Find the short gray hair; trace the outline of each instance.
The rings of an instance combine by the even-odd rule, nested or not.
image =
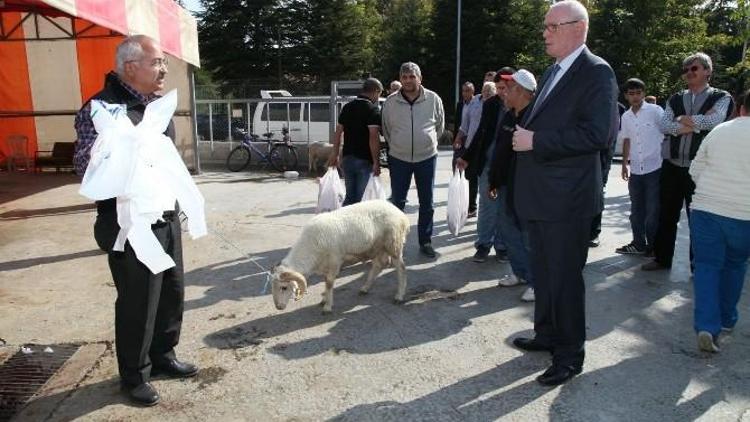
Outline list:
[[[692,54],[683,60],[682,66],[684,67],[696,61],[698,61],[703,67],[705,69],[712,71],[712,59],[706,54],[702,52],[697,52]]]
[[[406,62],[401,65],[399,72],[399,76],[406,74],[412,73],[416,75],[417,77],[421,79],[422,77],[420,68],[416,63],[410,62]]]
[[[563,7],[567,9],[570,13],[570,19],[578,19],[587,23],[588,25],[589,19],[588,12],[585,6],[580,2],[576,0],[566,0],[562,1],[559,1],[553,4],[550,9],[559,7]]]
[[[481,93],[482,92],[483,94],[486,89],[490,91],[490,94],[494,96],[495,95],[497,94],[497,88],[495,82],[491,82],[487,81],[489,82],[484,82]]]
[[[124,73],[124,67],[127,62],[140,60],[144,54],[142,44],[146,41],[151,39],[150,37],[143,35],[134,35],[126,37],[117,47],[116,52],[116,57],[115,70],[118,75],[122,76]]]

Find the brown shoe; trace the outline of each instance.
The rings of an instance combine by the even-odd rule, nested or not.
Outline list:
[[[656,261],[652,261],[642,265],[641,268],[642,271],[650,271],[665,270],[669,268],[665,266]]]

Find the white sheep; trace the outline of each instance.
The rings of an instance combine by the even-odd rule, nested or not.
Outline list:
[[[360,294],[366,294],[372,286],[373,281],[386,265],[393,261],[398,277],[398,285],[395,301],[399,303],[403,302],[406,289],[405,265],[402,256],[403,248],[410,226],[409,221],[405,214],[389,202],[384,200],[372,200],[350,205],[328,213],[317,215],[305,226],[299,238],[282,262],[272,270],[272,293],[276,309],[283,310],[293,295],[297,299],[301,298],[307,287],[306,275],[319,274],[325,278],[325,289],[322,302],[324,313],[331,313],[333,304],[333,284],[343,264],[372,260],[372,265],[366,281],[360,290]]]

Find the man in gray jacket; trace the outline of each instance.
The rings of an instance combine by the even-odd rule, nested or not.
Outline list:
[[[382,116],[382,128],[384,136],[389,145],[389,167],[391,180],[392,202],[403,211],[413,174],[415,180],[419,201],[418,236],[420,247],[420,252],[430,258],[434,258],[436,254],[431,244],[433,225],[433,193],[437,156],[437,142],[444,129],[444,110],[442,101],[436,93],[421,86],[422,75],[418,65],[411,62],[402,63],[399,74],[402,88],[389,96],[383,107]]]

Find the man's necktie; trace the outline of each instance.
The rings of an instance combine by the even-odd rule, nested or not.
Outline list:
[[[544,101],[546,97],[549,93],[552,87],[555,78],[560,69],[560,65],[556,63],[556,64],[552,66],[549,76],[546,80],[541,92],[538,94],[531,114],[534,115],[539,105]]]

